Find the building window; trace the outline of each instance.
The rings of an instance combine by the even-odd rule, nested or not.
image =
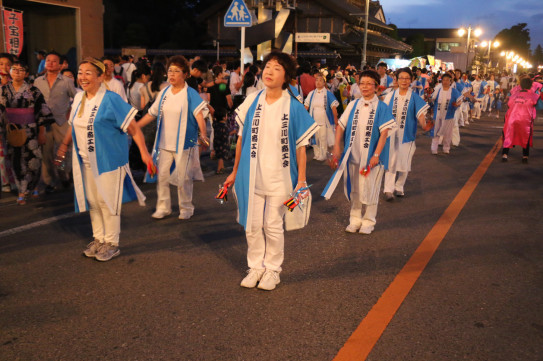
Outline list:
[[[438,51],[449,52],[451,51],[451,48],[458,47],[460,46],[460,43],[456,42],[438,42],[437,45],[437,49]]]

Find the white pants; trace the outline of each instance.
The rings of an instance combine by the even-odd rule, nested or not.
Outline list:
[[[468,125],[469,123],[469,117],[470,107],[469,102],[463,102],[460,108],[462,112],[462,121],[461,125]]]
[[[265,269],[280,272],[284,257],[284,237],[283,218],[286,208],[282,203],[286,200],[284,196],[267,196],[258,194],[254,194],[253,200],[252,221],[247,230],[246,235],[248,247],[247,256],[248,267],[252,269]]]
[[[480,119],[481,115],[481,103],[480,101],[476,101],[474,104],[474,113],[473,118],[478,119]]]
[[[489,95],[485,95],[482,99],[482,111],[485,112],[488,110],[489,111],[491,110],[490,105],[491,100]]]
[[[459,125],[464,123],[463,122],[462,117],[462,112],[460,108],[460,107],[456,109],[454,119],[452,135],[451,142],[452,140],[452,145],[457,146],[460,144],[460,134]]]
[[[170,169],[177,153],[161,149],[158,161],[157,198],[156,211],[160,210],[170,212],[171,208],[170,181]],[[183,152],[181,164],[176,164],[177,167],[185,167],[187,170],[183,183],[177,187],[178,199],[180,213],[191,216],[194,212],[194,205],[192,204],[193,188],[193,180],[188,175],[188,162],[190,150],[183,150]]]
[[[51,129],[46,132],[46,142],[43,146],[42,151],[42,180],[47,185],[56,186],[60,178],[62,180],[68,180],[71,172],[72,161],[71,160],[71,152],[67,152],[65,162],[66,166],[61,175],[54,166],[54,160],[58,147],[62,142],[66,134],[70,127],[67,121],[61,127],[56,123],[51,124]]]
[[[89,205],[89,211],[92,225],[93,237],[101,243],[110,243],[116,246],[119,244],[120,224],[120,215],[112,215],[104,200],[98,192],[91,168],[87,163],[82,167],[85,184],[85,189],[86,199]]]
[[[315,135],[316,143],[313,147],[314,151],[314,159],[319,160],[327,160],[327,153],[328,149],[327,144],[327,129],[325,124],[319,124],[320,126],[318,130]]]
[[[386,171],[384,179],[384,193],[391,193],[395,191],[404,193],[404,187],[409,172],[399,172],[401,171],[394,172]],[[396,180],[396,175],[398,176]]]
[[[383,176],[382,166],[378,166],[372,169],[368,177],[373,177],[373,184],[371,188],[366,182],[370,180],[368,178],[364,182],[364,187],[366,192],[374,193],[366,199],[374,198],[375,202],[374,204],[363,204],[361,201],[360,178],[364,176],[359,174],[359,165],[355,164],[349,164],[349,169],[351,181],[351,191],[350,195],[351,203],[351,207],[349,224],[354,225],[357,227],[374,227],[376,223],[376,217],[378,205],[378,196],[380,192]],[[377,197],[374,196],[376,192]]]
[[[447,154],[450,150],[451,143],[452,137],[452,132],[448,132],[448,133],[443,135],[442,137],[443,151]],[[431,147],[431,151],[433,154],[437,153],[439,144],[440,144],[440,136],[435,136],[432,140]]]

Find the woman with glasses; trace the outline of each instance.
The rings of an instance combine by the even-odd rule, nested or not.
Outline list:
[[[33,197],[39,197],[37,186],[40,178],[42,157],[41,145],[45,144],[45,126],[54,122],[54,118],[39,89],[25,82],[25,78],[28,74],[28,67],[20,62],[15,62],[10,70],[11,80],[1,88],[0,107],[4,121],[4,129],[11,127],[16,127],[23,130],[26,135],[26,139],[22,145],[16,146],[8,143],[8,150],[11,160],[11,165],[15,175],[15,180],[18,191],[17,204],[22,205],[26,204],[27,195],[31,192]]]
[[[156,178],[147,173],[145,181],[150,182],[157,182],[157,205],[152,217],[156,219],[161,219],[171,214],[170,183],[177,186],[179,207],[179,219],[184,220],[191,218],[194,212],[194,205],[192,204],[193,180],[190,173],[191,157],[199,157],[198,144],[198,130],[200,134],[200,139],[204,146],[209,146],[206,130],[206,123],[204,119],[204,112],[208,112],[206,103],[199,95],[197,91],[190,87],[184,80],[190,75],[190,68],[186,59],[182,56],[174,56],[169,59],[167,66],[168,81],[170,85],[161,91],[147,113],[138,123],[139,127],[144,127],[152,121],[157,120],[157,131],[152,154],[154,160],[158,167],[158,174]]]
[[[326,199],[330,198],[341,177],[344,173],[344,187],[347,198],[351,202],[350,221],[345,231],[351,233],[371,234],[376,223],[377,209],[381,185],[384,173],[388,166],[388,137],[396,128],[396,123],[386,104],[379,100],[376,94],[380,83],[380,75],[374,71],[369,70],[361,72],[360,85],[362,97],[350,103],[338,122],[333,154],[339,165],[322,194]],[[340,148],[341,144],[345,145],[342,152]]]
[[[407,68],[403,68],[395,72],[399,87],[387,95],[384,101],[387,105],[397,123],[397,130],[390,138],[388,170],[385,172],[384,191],[385,198],[388,202],[394,200],[394,196],[404,197],[404,187],[408,173],[411,169],[411,163],[416,148],[415,143],[417,128],[417,120],[423,129],[426,125],[426,113],[429,107],[427,103],[418,95],[417,91],[412,88],[413,76],[411,69]]]

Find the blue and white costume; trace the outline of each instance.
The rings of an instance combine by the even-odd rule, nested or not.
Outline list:
[[[349,225],[366,233],[371,233],[376,223],[376,217],[379,195],[384,172],[388,169],[389,151],[389,143],[388,139],[379,156],[380,163],[371,169],[370,173],[366,176],[361,176],[360,171],[366,167],[375,153],[382,132],[388,130],[388,137],[396,128],[396,123],[391,112],[385,103],[378,100],[377,95],[369,100],[362,98],[351,102],[339,120],[338,125],[345,130],[344,141],[345,147],[337,168],[321,195],[329,200],[343,175],[344,181],[344,191],[347,198],[351,203],[350,221]],[[367,209],[362,213],[363,204]]]
[[[306,98],[305,105],[308,109],[309,113],[320,127],[318,131],[315,135],[316,143],[313,147],[314,151],[314,159],[321,161],[326,160],[328,147],[333,146],[335,138],[335,123],[333,109],[338,107],[339,103],[333,94],[325,88],[317,89],[311,91]]]
[[[307,224],[309,213],[309,205],[304,209],[308,212],[303,212],[297,207],[294,212],[285,214],[286,208],[283,204],[297,185],[298,179],[297,149],[306,146],[319,127],[300,102],[289,94],[288,90],[283,90],[281,97],[272,104],[266,102],[266,89],[250,95],[236,110],[236,120],[239,126],[242,145],[238,169],[234,186],[238,207],[238,222],[245,228],[248,245],[247,257],[249,268],[259,270],[265,269],[280,272],[284,256],[284,243],[283,224],[287,230],[301,228]]]
[[[427,79],[424,77],[417,77],[412,83],[413,91],[418,95],[421,97],[423,97],[427,82]],[[418,87],[422,87],[423,88],[418,88]]]
[[[386,75],[380,78],[380,86],[385,88],[382,92],[380,97],[382,98],[380,99],[384,99],[384,97],[392,91],[393,83],[394,81],[392,77],[388,75]]]
[[[474,113],[472,119],[480,119],[481,113],[481,109],[482,103],[485,97],[484,90],[486,86],[486,82],[484,81],[478,80],[474,80],[472,83],[473,93],[475,97],[474,108]]]
[[[498,89],[500,89],[500,87],[499,83],[494,80],[488,80],[486,83],[486,89],[488,89],[487,93],[483,101],[482,107],[482,111],[486,111],[488,110],[490,112],[494,106],[495,96],[494,92]]]
[[[414,91],[409,89],[405,95],[401,96],[399,90],[396,90],[385,98],[385,102],[396,121],[397,129],[390,137],[389,157],[388,168],[385,174],[384,193],[390,193],[396,192],[403,195],[407,175],[411,170],[412,159],[416,148],[415,143],[418,119],[421,115],[425,115],[429,108],[428,104]],[[398,173],[398,178],[396,181],[396,173]]]
[[[119,242],[120,224],[120,216],[122,203],[138,199],[140,205],[144,205],[145,197],[136,185],[130,171],[128,161],[128,138],[126,132],[137,111],[123,100],[120,96],[113,92],[107,90],[102,84],[94,97],[83,101],[86,92],[80,92],[75,95],[69,121],[72,127],[73,152],[72,163],[76,212],[90,211],[91,220],[94,238],[102,243],[106,242],[117,246]]]
[[[451,86],[448,90],[445,91],[442,86],[437,92],[435,90],[432,98],[434,102],[434,137],[432,140],[431,150],[432,154],[437,154],[439,142],[439,138],[443,136],[443,150],[447,155],[450,151],[450,148],[455,119],[454,117],[456,108],[458,107],[452,105],[461,98],[461,94],[456,89]]]
[[[461,107],[462,116],[461,116],[459,125],[462,126],[469,125],[470,98],[466,96],[467,94],[471,95],[473,88],[472,84],[467,78],[466,80],[462,79],[463,86],[463,90],[461,94],[465,96],[464,97]]]
[[[187,219],[191,217],[194,211],[194,206],[192,202],[193,178],[192,172],[195,158],[199,158],[199,153],[197,145],[198,137],[198,124],[195,117],[200,113],[207,111],[207,104],[194,89],[186,84],[181,90],[174,94],[170,85],[160,92],[149,110],[149,114],[157,118],[157,132],[152,154],[153,159],[158,169],[157,176],[153,177],[146,173],[145,182],[157,182],[157,200],[156,211],[163,214],[171,214],[170,184],[177,185],[180,214],[180,218]]]

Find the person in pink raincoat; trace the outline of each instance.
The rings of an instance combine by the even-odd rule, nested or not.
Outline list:
[[[503,132],[503,140],[502,161],[507,162],[509,150],[512,146],[518,145],[523,147],[523,152],[522,163],[528,163],[529,147],[533,145],[532,142],[534,116],[535,112],[535,107],[540,95],[529,90],[532,88],[532,80],[528,78],[523,78],[520,82],[521,90],[514,93],[510,98],[508,104],[509,108],[505,116],[505,122]]]

